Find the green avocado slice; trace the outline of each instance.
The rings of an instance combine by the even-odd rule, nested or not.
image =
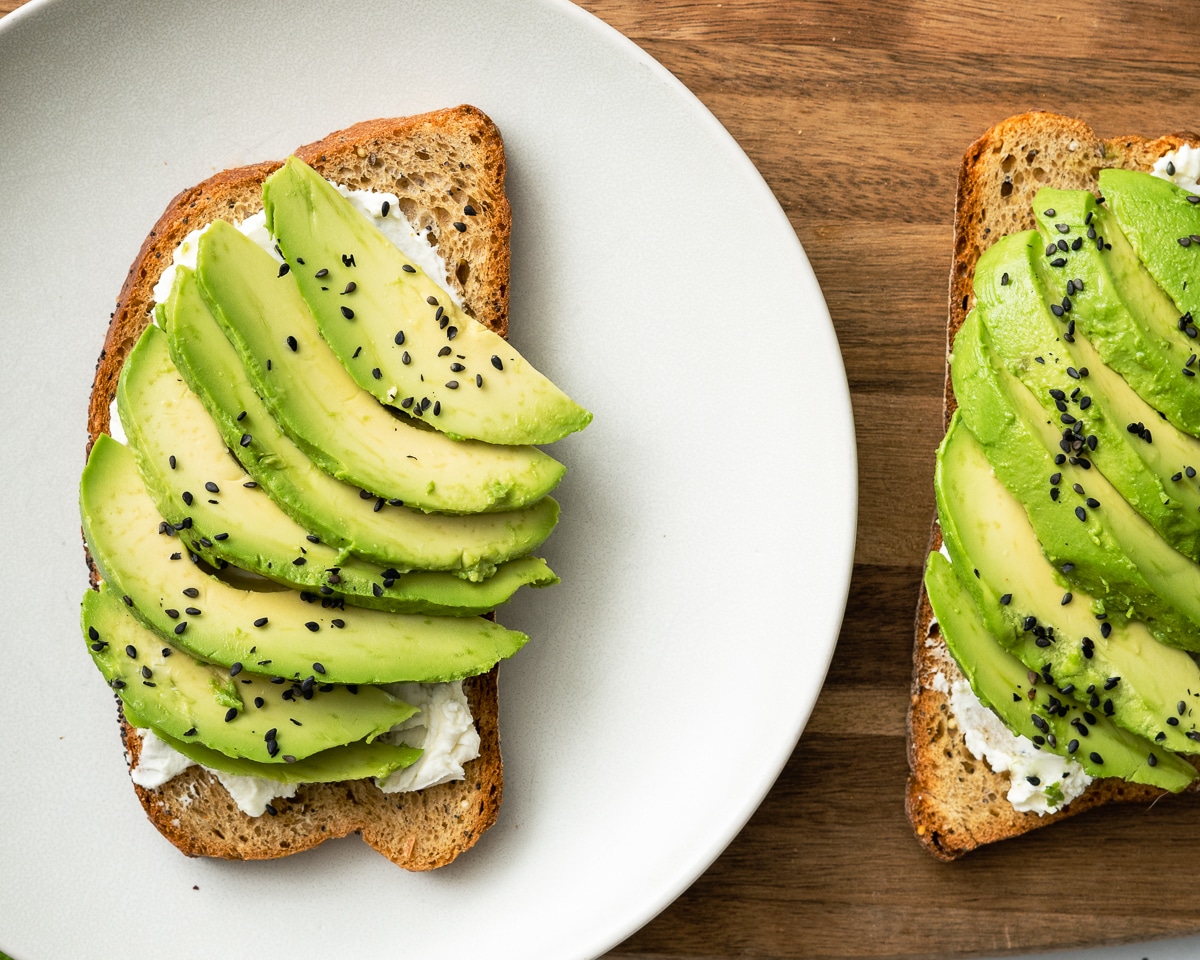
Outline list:
[[[1098,608],[1092,597],[1073,589],[1046,559],[1022,506],[994,474],[980,446],[956,412],[937,455],[935,490],[943,539],[952,561],[960,569],[979,573],[965,580],[991,633],[1032,671],[1063,688],[1072,687],[1097,715],[1109,715],[1111,721],[1176,753],[1198,752],[1196,715],[1200,712],[1200,668],[1187,652],[1159,643],[1139,620],[1113,626],[1093,615]]]
[[[1098,716],[1089,725],[1083,717],[1083,708],[1068,694],[1050,684],[1030,680],[1030,670],[996,641],[986,628],[974,600],[957,575],[955,567],[939,552],[928,557],[924,582],[942,638],[981,702],[992,709],[1014,734],[1026,737],[1044,750],[1076,760],[1090,776],[1114,776],[1178,793],[1198,777],[1193,765]],[[1079,724],[1089,730],[1085,738],[1079,731]],[[1101,756],[1103,763],[1094,762],[1092,754]]]
[[[1177,335],[1194,352],[1197,348],[1196,317],[1200,317],[1200,283],[1194,282],[1200,273],[1200,198],[1169,181],[1145,172],[1113,168],[1100,171],[1100,188],[1124,234],[1129,240],[1142,264],[1172,299],[1180,313],[1193,315],[1177,327]]]
[[[423,418],[445,434],[500,444],[548,444],[586,426],[592,416],[531,365],[507,341],[461,310],[425,272],[411,261],[332,186],[303,162],[292,156],[263,185],[267,227],[278,243],[326,341],[361,388],[383,403],[397,405]],[[430,404],[440,412],[432,417]]]
[[[1079,443],[1064,452],[1097,468],[1114,487],[1175,549],[1200,562],[1200,482],[1187,476],[1200,466],[1200,440],[1175,428],[1139,397],[1119,374],[1107,367],[1087,337],[1070,327],[1070,313],[1058,318],[1048,309],[1052,299],[1035,266],[1045,256],[1040,236],[1032,230],[1000,239],[979,258],[974,279],[977,306],[983,310],[993,356],[1009,372],[1021,380],[1049,416],[1063,429],[1062,414],[1069,413],[1081,426],[1070,425]]]
[[[248,379],[237,354],[199,294],[193,274],[179,276],[170,309],[161,309],[173,362],[213,418],[226,443],[252,477],[288,515],[325,542],[389,568],[458,571],[474,581],[492,575],[495,564],[528,554],[543,542],[557,523],[560,508],[551,496],[519,510],[459,516],[430,514],[389,504],[325,473],[282,431]]]
[[[543,585],[557,580],[542,560],[530,557],[502,564],[492,578],[474,584],[450,573],[398,574],[325,545],[289,517],[255,484],[232,456],[199,399],[186,386],[168,355],[166,334],[152,325],[146,329],[123,366],[117,394],[121,420],[137,459],[143,480],[161,516],[173,524],[192,518],[188,536],[194,550],[218,567],[223,561],[291,586],[319,591],[322,597],[341,598],[352,604],[397,612],[465,616],[483,613],[506,601],[523,584]]]
[[[1061,456],[1058,417],[1052,422],[1023,383],[991,360],[986,308],[980,304],[967,318],[955,339],[950,369],[962,419],[982,448],[997,477],[1021,503],[1048,560],[1063,572],[1069,582],[1094,596],[1111,616],[1141,619],[1159,641],[1200,652],[1200,566],[1170,547],[1121,496],[1097,469],[1083,469],[1080,463],[1055,463],[1055,455]]]
[[[1089,191],[1042,188],[1035,198],[1035,213],[1045,252],[1037,266],[1055,304],[1064,311],[1064,322],[1074,321],[1109,367],[1121,374],[1141,397],[1182,431],[1200,436],[1200,383],[1186,361],[1193,352],[1186,336],[1179,331],[1179,310],[1141,264],[1114,216]],[[1082,288],[1066,292],[1067,282],[1082,279]]]
[[[197,742],[173,737],[133,713],[126,704],[122,710],[129,725],[143,730],[148,729],[174,750],[206,768],[240,776],[246,776],[286,783],[322,783],[371,778],[384,779],[395,771],[409,766],[421,757],[422,750],[381,740],[355,742],[330,748],[292,762],[276,763],[263,763],[241,757],[232,757]]]
[[[196,273],[204,298],[239,354],[252,383],[283,430],[325,471],[387,500],[394,499],[426,512],[471,513],[516,509],[541,499],[559,483],[566,468],[532,446],[503,446],[473,441],[456,441],[410,418],[389,410],[357,386],[320,335],[292,276],[279,274],[277,261],[227,222],[218,220],[199,238]],[[184,308],[173,294],[167,312]]]
[[[298,685],[277,684],[262,676],[202,663],[140,624],[119,597],[105,583],[100,591],[87,590],[82,601],[83,634],[97,668],[135,715],[167,735],[190,742],[195,741],[229,757],[242,757],[263,764],[279,765],[355,741],[371,740],[412,716],[416,709],[375,686],[356,687],[310,682],[307,700]]]
[[[173,527],[161,519],[142,483],[132,451],[103,434],[95,441],[81,480],[81,511],[85,537],[93,559],[113,591],[129,597],[134,614],[155,632],[203,660],[228,666],[241,662],[245,670],[299,679],[317,672],[326,682],[356,684],[453,680],[484,672],[525,644],[527,636],[479,618],[394,614],[362,608],[329,609],[290,589],[245,590],[207,574],[193,562]]]

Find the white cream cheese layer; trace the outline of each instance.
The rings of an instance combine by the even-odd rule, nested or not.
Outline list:
[[[464,779],[463,765],[479,756],[480,743],[461,681],[435,684],[406,683],[392,685],[389,689],[418,710],[414,716],[388,733],[383,738],[422,749],[422,756],[414,765],[396,772],[377,785],[386,793],[414,791],[441,783]],[[429,241],[430,230],[417,231],[400,210],[398,198],[394,194],[355,190],[334,184],[342,194],[412,261],[422,268],[461,308],[460,296],[448,286],[446,263]],[[138,766],[131,771],[132,781],[148,790],[161,786],[195,764],[148,730],[138,730],[142,743]],[[293,797],[298,785],[258,778],[233,775],[211,770],[243,813],[260,817],[273,799]],[[179,265],[195,269],[199,239],[208,225],[188,234],[174,252],[171,264],[165,269],[153,291],[155,304],[166,301]],[[274,242],[265,226],[265,213],[260,212],[237,224],[238,229],[279,261]],[[110,410],[110,431],[114,438],[126,443],[115,400]]]
[[[1155,162],[1152,171],[1154,175],[1171,181],[1182,188],[1195,192],[1200,192],[1200,150],[1185,143],[1176,150],[1169,152]]]
[[[377,786],[386,793],[414,791],[465,777],[463,765],[478,756],[480,743],[461,681],[431,684],[409,683],[390,685],[387,689],[418,709],[416,714],[380,738],[422,749],[422,756],[415,764],[395,772]],[[131,772],[133,782],[149,790],[160,787],[193,765],[194,761],[175,750],[149,730],[138,729],[142,741],[138,764]],[[250,816],[262,816],[271,800],[295,796],[297,785],[262,778],[233,775],[206,768],[220,781],[241,811]]]
[[[949,690],[951,711],[972,755],[998,773],[1009,772],[1011,785],[1006,798],[1016,810],[1043,815],[1056,812],[1082,793],[1092,780],[1075,761],[1039,748],[1027,737],[1014,735],[991,709],[983,705],[965,680],[957,680],[951,685],[940,672],[933,678],[933,687],[943,692]]]

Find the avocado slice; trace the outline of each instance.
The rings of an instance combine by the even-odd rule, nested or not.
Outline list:
[[[928,557],[924,582],[942,638],[981,702],[992,709],[1015,735],[1026,737],[1042,749],[1076,760],[1088,774],[1099,777],[1114,776],[1178,793],[1198,777],[1193,765],[1098,716],[1089,725],[1083,717],[1084,708],[1056,687],[1038,680],[1021,661],[1006,651],[986,629],[974,600],[956,574],[956,569],[941,553],[935,552]],[[1078,724],[1089,730],[1086,738],[1080,735]],[[1096,763],[1090,755],[1098,754],[1104,762]]]
[[[120,598],[105,584],[100,591],[86,590],[82,604],[83,633],[96,666],[132,712],[150,726],[180,740],[198,742],[222,754],[276,766],[359,740],[371,740],[412,716],[416,709],[375,686],[352,687],[309,680],[303,690],[299,685],[278,684],[248,671],[225,669],[199,661],[140,624]]]
[[[1023,383],[990,359],[985,307],[977,304],[955,338],[951,366],[954,389],[962,419],[982,448],[995,474],[1023,506],[1047,560],[1065,574],[1069,583],[1093,595],[1110,615],[1139,618],[1161,642],[1200,652],[1200,567],[1168,545],[1118,493],[1099,471],[1067,463],[1055,464],[1056,455],[1061,456],[1059,422],[1050,420]]]
[[[502,444],[548,444],[586,426],[593,417],[526,361],[508,342],[459,308],[439,285],[389,241],[326,180],[294,156],[264,182],[263,193],[267,229],[275,237],[326,341],[360,387],[384,404],[397,404],[450,436]]]
[[[1196,350],[1197,327],[1195,318],[1200,315],[1200,285],[1194,282],[1200,270],[1200,198],[1171,182],[1145,172],[1120,169],[1106,169],[1099,173],[1100,188],[1123,233],[1127,237],[1144,267],[1171,298],[1180,313],[1176,336],[1192,351]]]
[[[530,557],[501,564],[494,576],[475,584],[448,573],[398,574],[325,545],[290,518],[251,480],[237,460],[229,456],[224,441],[198,398],[183,383],[167,352],[167,335],[152,324],[144,332],[124,364],[117,391],[121,421],[137,459],[143,481],[160,514],[172,525],[191,518],[188,536],[194,550],[210,562],[223,561],[290,586],[319,591],[322,597],[395,612],[464,616],[484,613],[507,601],[520,585],[553,583],[557,580],[542,560]],[[297,566],[294,561],[302,556],[307,562]]]
[[[1200,711],[1200,668],[1187,652],[1159,643],[1139,620],[1113,626],[1093,614],[1098,607],[1092,597],[1071,589],[1059,572],[1046,560],[1022,506],[994,474],[980,446],[956,412],[937,455],[935,491],[944,543],[955,566],[977,574],[965,580],[990,632],[1027,667],[1073,695],[1120,726],[1176,753],[1198,752],[1196,718]]]
[[[1048,307],[1052,299],[1035,265],[1046,256],[1039,235],[1032,230],[1000,239],[979,258],[974,279],[977,306],[981,308],[997,363],[1022,380],[1048,416],[1058,423],[1068,449],[1058,451],[1064,464],[1097,469],[1169,544],[1189,558],[1200,561],[1200,482],[1193,478],[1200,463],[1200,441],[1163,420],[1116,372],[1108,368],[1087,338],[1070,326],[1070,319],[1057,318]],[[1063,415],[1068,413],[1075,423],[1063,423]]]
[[[396,499],[425,512],[472,513],[519,508],[539,500],[557,485],[564,473],[564,466],[532,446],[503,446],[473,441],[456,441],[382,405],[358,387],[320,335],[291,275],[280,276],[277,262],[229,223],[218,220],[199,238],[196,275],[205,299],[239,354],[252,383],[284,431],[325,471],[387,500]],[[166,310],[182,309],[173,291]]]
[[[250,475],[288,515],[324,542],[391,569],[452,570],[476,581],[491,576],[497,563],[523,556],[538,547],[553,530],[559,515],[558,504],[549,496],[519,510],[458,516],[422,513],[370,495],[321,471],[280,428],[250,382],[236,352],[199,294],[193,273],[178,276],[171,309],[161,308],[163,326],[167,330],[171,356],[182,376],[204,404],[226,442]]]
[[[241,662],[246,671],[299,679],[317,673],[327,682],[354,684],[451,680],[482,673],[527,643],[527,636],[479,618],[395,614],[360,608],[332,609],[307,602],[316,599],[292,590],[243,590],[205,573],[192,559],[174,527],[161,519],[142,483],[132,451],[103,434],[96,439],[81,479],[81,511],[86,543],[104,579],[120,595],[128,596],[134,614],[155,632],[203,660],[228,666]]]
[[[194,741],[172,737],[140,717],[123,704],[123,711],[127,722],[136,728],[148,730],[177,752],[206,768],[239,776],[247,776],[284,783],[321,783],[370,778],[384,779],[397,770],[410,766],[421,756],[421,749],[391,743],[383,740],[360,741],[330,748],[292,762],[276,763],[263,763],[241,757],[232,757]]]
[[[1200,384],[1187,360],[1192,353],[1188,339],[1179,332],[1179,310],[1141,264],[1115,218],[1089,191],[1042,188],[1035,198],[1035,214],[1045,253],[1037,265],[1063,316],[1064,325],[1074,322],[1110,368],[1121,374],[1142,398],[1183,432],[1200,434]],[[1072,291],[1059,298],[1057,291],[1076,279],[1082,280],[1082,290],[1072,284]]]

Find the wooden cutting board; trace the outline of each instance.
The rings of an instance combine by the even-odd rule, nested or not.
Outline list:
[[[826,685],[798,749],[759,810],[721,858],[667,910],[608,955],[613,960],[979,956],[1200,932],[1200,908],[1190,890],[1200,829],[1200,797],[1164,800],[1151,808],[1107,808],[946,864],[933,861],[914,841],[904,814],[905,732],[914,610],[933,509],[933,452],[940,438],[947,286],[956,172],[963,150],[993,122],[1034,108],[1080,116],[1103,137],[1200,129],[1199,21],[1190,6],[1158,3],[1008,0],[727,0],[723,2],[583,0],[583,6],[638,43],[682,80],[732,133],[759,168],[789,216],[822,285],[841,345],[855,410],[860,468],[859,532],[848,609]],[[0,16],[22,3],[0,0]]]

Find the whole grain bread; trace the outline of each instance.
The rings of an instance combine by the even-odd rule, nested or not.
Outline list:
[[[358,832],[369,845],[407,870],[426,870],[445,865],[473,844],[496,820],[503,790],[498,721],[498,668],[463,683],[481,740],[480,757],[466,765],[466,779],[411,793],[384,794],[368,781],[306,785],[291,799],[274,801],[275,814],[252,818],[240,811],[214,776],[195,766],[155,790],[134,786],[147,814],[159,831],[186,855],[268,860],[308,849],[332,838]],[[467,312],[500,334],[507,335],[511,213],[504,189],[506,167],[502,137],[490,119],[475,107],[461,106],[407,118],[371,120],[345,128],[294,152],[328,179],[355,189],[372,189],[396,194],[401,210],[416,229],[424,231],[447,266],[447,281],[461,297]],[[109,432],[110,411],[123,362],[151,318],[154,287],[179,243],[192,231],[218,218],[238,222],[262,209],[261,182],[281,165],[281,160],[226,170],[181,193],[170,203],[145,240],[124,282],[96,369],[88,415],[88,450],[97,434]],[[141,743],[137,731],[120,719],[129,766],[137,766]],[[98,574],[88,557],[93,587]]]
[[[1097,191],[1099,170],[1111,167],[1149,170],[1157,158],[1183,144],[1200,145],[1200,136],[1185,132],[1149,139],[1135,135],[1101,140],[1085,122],[1049,113],[1034,112],[1012,117],[991,128],[966,150],[959,173],[954,220],[954,250],[950,277],[947,354],[973,302],[972,284],[976,262],[985,249],[1005,235],[1034,228],[1033,198],[1042,186]],[[934,683],[938,673],[950,685],[963,677],[940,636],[923,588],[916,613],[913,680],[908,718],[908,757],[910,770],[906,798],[906,810],[919,842],[936,858],[949,861],[984,844],[1010,838],[1109,802],[1154,802],[1163,791],[1111,778],[1098,780],[1060,812],[1044,816],[1016,811],[1007,800],[1009,774],[997,774],[970,753],[953,717],[944,683]],[[944,416],[946,427],[956,406],[948,365],[944,388]],[[930,553],[941,548],[940,532],[935,520],[930,541]]]

